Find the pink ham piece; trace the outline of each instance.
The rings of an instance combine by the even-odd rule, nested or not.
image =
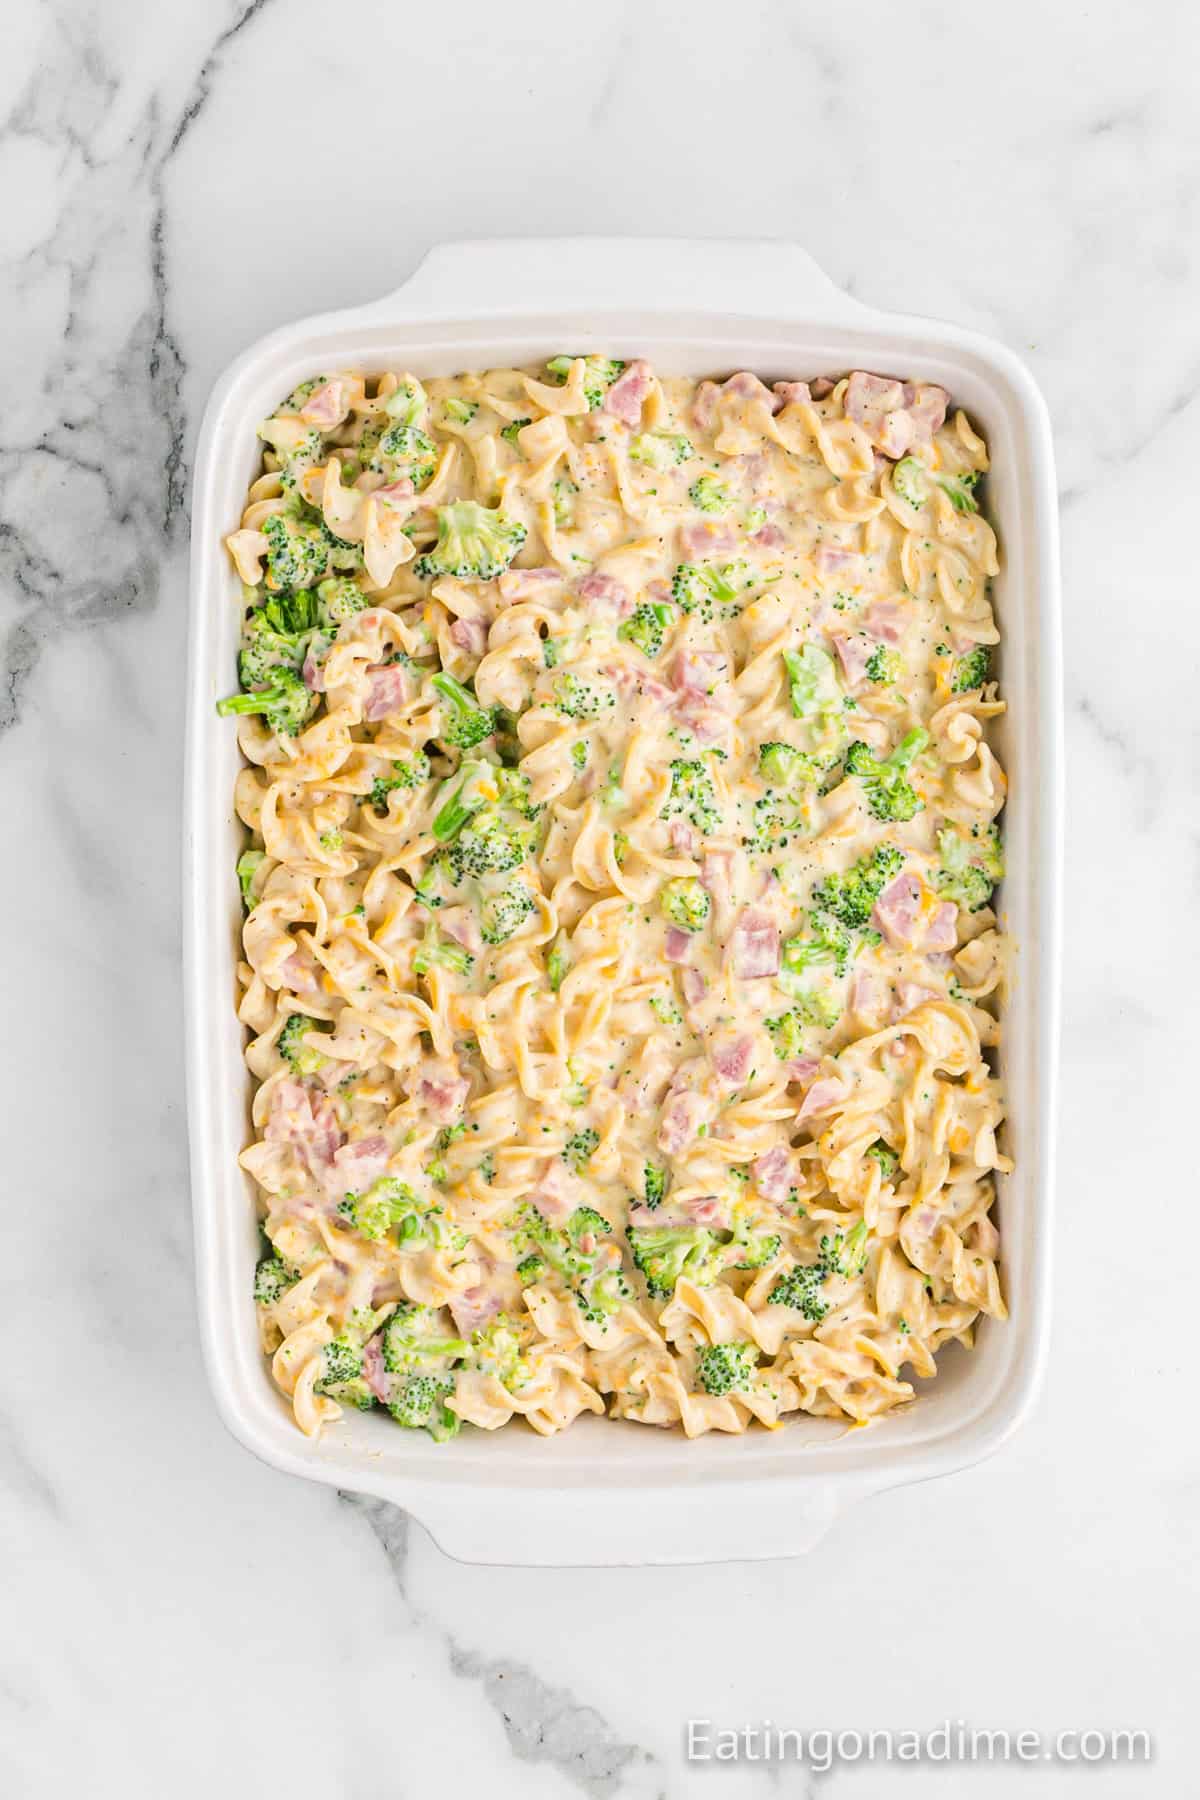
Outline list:
[[[905,979],[898,982],[896,986],[892,1017],[893,1023],[904,1017],[926,1002],[938,999],[937,991],[914,981]]]
[[[917,925],[920,917],[922,892],[921,885],[915,876],[909,873],[900,873],[879,895],[872,916],[872,922],[894,948],[909,947],[915,942]]]
[[[549,1223],[560,1223],[570,1216],[579,1200],[579,1183],[557,1156],[546,1168],[527,1198]]]
[[[716,383],[709,381],[700,382],[693,404],[693,417],[696,424],[703,431],[711,430],[716,418],[716,407],[720,391]]]
[[[848,380],[845,397],[846,414],[864,429],[874,446],[891,459],[899,459],[916,443],[927,443],[944,421],[948,399],[944,390],[933,385],[917,386],[855,370]]]
[[[754,546],[761,549],[773,549],[782,546],[785,541],[785,535],[781,528],[772,522],[768,522],[752,535],[749,541]]]
[[[709,1054],[715,1073],[724,1085],[734,1089],[743,1085],[750,1073],[754,1046],[753,1038],[748,1035],[742,1035],[713,1046]]]
[[[785,1145],[777,1145],[754,1162],[752,1170],[755,1183],[760,1193],[766,1198],[775,1202],[785,1201],[790,1191],[797,1183],[793,1157]]]
[[[733,723],[719,693],[710,697],[689,690],[680,692],[675,710],[678,723],[701,743],[727,747]]]
[[[681,650],[675,658],[672,668],[672,680],[676,688],[683,694],[709,696],[728,680],[729,664],[725,655],[717,651],[701,651]]]
[[[692,938],[689,932],[679,927],[672,926],[667,929],[665,944],[665,956],[667,961],[676,964],[684,963],[689,959]]]
[[[722,1202],[717,1195],[691,1197],[681,1203],[681,1209],[689,1223],[705,1227],[709,1229],[723,1230],[729,1228],[728,1214]]]
[[[802,381],[775,382],[773,390],[777,397],[779,408],[794,404],[809,404],[814,397],[809,384]]]
[[[715,522],[697,521],[686,524],[680,528],[679,538],[684,560],[692,562],[727,554],[735,548],[738,536],[732,526]]]
[[[469,1079],[458,1076],[454,1066],[434,1059],[427,1059],[405,1075],[403,1082],[405,1092],[421,1106],[436,1122],[445,1123],[454,1119],[461,1110],[469,1092]]]
[[[561,585],[564,580],[562,571],[554,567],[539,567],[508,570],[499,577],[498,588],[500,597],[508,604],[544,596],[547,589],[556,584]]]
[[[723,383],[721,391],[736,398],[749,401],[758,400],[768,407],[772,413],[779,410],[780,403],[771,390],[766,387],[759,377],[748,371],[738,371]]]
[[[332,430],[345,419],[349,410],[344,398],[344,383],[336,378],[315,389],[306,400],[299,415],[303,422],[323,432]]]
[[[450,627],[449,634],[452,641],[468,655],[479,658],[483,656],[486,648],[488,626],[483,618],[457,618]]]
[[[779,927],[769,914],[749,907],[741,913],[734,931],[731,945],[734,973],[742,979],[761,979],[776,976],[780,967],[781,944]]]
[[[870,606],[863,618],[864,626],[869,635],[895,646],[901,640],[906,616],[904,608],[894,600],[878,600]]]
[[[317,658],[314,641],[310,641],[305,657],[302,670],[302,677],[306,686],[314,693],[325,692],[323,661]]]
[[[315,969],[305,958],[300,951],[295,951],[282,964],[280,972],[284,978],[290,991],[298,995],[314,993],[318,988],[319,984]]]
[[[633,610],[633,600],[624,584],[609,575],[593,571],[583,578],[578,589],[579,598],[594,612],[620,618],[626,618]]]
[[[658,1148],[665,1154],[676,1155],[695,1139],[701,1126],[710,1122],[714,1114],[714,1103],[707,1097],[688,1090],[670,1093],[663,1107],[657,1139]]]
[[[369,722],[379,722],[411,700],[414,692],[411,675],[403,664],[374,665],[368,669],[368,687],[363,717]]]
[[[947,410],[949,397],[944,389],[931,384],[918,386],[913,400],[908,409],[910,417],[914,422],[915,442],[928,443],[936,431],[944,424]]]
[[[833,639],[833,644],[849,685],[854,686],[865,678],[869,661],[876,647],[871,640],[862,634],[850,636],[837,635]]]
[[[844,576],[849,579],[859,579],[865,570],[864,557],[859,553],[835,546],[821,544],[814,553],[814,564],[819,576]]]
[[[475,910],[464,905],[442,909],[438,912],[437,919],[441,930],[472,955],[479,954],[483,948],[481,928]]]
[[[958,908],[954,902],[944,902],[937,907],[926,929],[924,944],[925,950],[941,953],[953,950],[957,943],[957,926]]]
[[[643,405],[653,379],[653,372],[648,362],[638,359],[630,363],[608,390],[604,402],[604,411],[618,418],[632,428],[640,423]]]
[[[882,981],[874,975],[861,970],[855,972],[850,983],[847,996],[848,1009],[861,1019],[878,1020],[886,1009],[886,994]]]
[[[802,1056],[788,1061],[784,1066],[789,1083],[804,1085],[811,1081],[819,1066],[818,1059],[814,1056]]]
[[[814,377],[809,384],[814,401],[820,401],[828,397],[834,390],[836,383],[827,377]]]
[[[382,1353],[382,1337],[378,1334],[369,1340],[364,1350],[362,1362],[362,1370],[363,1378],[370,1390],[381,1403],[386,1405],[390,1397],[388,1375],[384,1368]]]
[[[331,1166],[324,1172],[323,1185],[332,1198],[340,1198],[349,1192],[364,1193],[386,1172],[389,1156],[387,1139],[378,1134],[344,1145],[335,1152]]]
[[[480,1284],[466,1289],[450,1298],[448,1305],[459,1337],[469,1338],[486,1324],[500,1309],[500,1299],[498,1295],[489,1292],[484,1285]]]
[[[695,856],[701,846],[701,840],[697,831],[684,820],[677,819],[670,822],[669,835],[672,847],[682,855]]]
[[[398,507],[404,502],[412,499],[416,491],[413,481],[408,477],[400,477],[373,490],[373,498],[392,507]]]
[[[813,1083],[796,1114],[797,1123],[826,1112],[847,1098],[850,1090],[847,1083],[836,1077],[825,1077]]]
[[[269,1117],[264,1134],[266,1141],[291,1144],[297,1148],[315,1177],[321,1178],[332,1165],[336,1154],[344,1142],[344,1135],[338,1127],[335,1110],[329,1098],[295,1080],[285,1077],[278,1082],[272,1092]]]
[[[706,995],[708,986],[706,979],[700,971],[690,968],[685,968],[682,973],[681,984],[685,1002],[688,1007],[693,1007],[699,1004]]]

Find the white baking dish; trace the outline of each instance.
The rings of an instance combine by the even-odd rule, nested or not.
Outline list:
[[[400,1503],[453,1555],[478,1562],[533,1564],[688,1562],[775,1556],[806,1550],[852,1500],[960,1468],[994,1451],[1029,1409],[1047,1347],[1058,999],[1061,778],[1059,590],[1055,485],[1048,415],[1028,372],[1008,349],[965,330],[871,310],[836,289],[802,250],[783,244],[574,239],[454,244],[434,251],[400,291],[363,308],[311,318],[271,334],[238,358],[215,385],[198,444],[193,523],[185,865],[189,1099],[200,1321],[209,1372],[222,1416],[237,1439],[276,1468]],[[250,1288],[258,1241],[252,1192],[236,1161],[248,1135],[248,1083],[233,998],[241,916],[234,865],[243,838],[231,805],[238,753],[232,726],[215,718],[214,702],[233,682],[240,596],[220,540],[236,524],[261,451],[254,428],[302,376],[345,366],[408,368],[421,375],[537,361],[562,350],[646,356],[664,372],[706,374],[750,368],[769,380],[864,368],[943,383],[987,434],[994,465],[987,496],[1003,549],[994,602],[1004,636],[1001,672],[1011,711],[998,737],[1011,776],[1004,911],[1019,952],[1003,1057],[1016,1168],[999,1198],[1009,1323],[983,1321],[974,1352],[951,1347],[915,1405],[863,1432],[795,1416],[782,1430],[686,1442],[682,1436],[585,1416],[563,1435],[546,1441],[517,1426],[492,1435],[470,1430],[443,1447],[378,1415],[347,1414],[314,1443],[299,1434],[260,1354]]]

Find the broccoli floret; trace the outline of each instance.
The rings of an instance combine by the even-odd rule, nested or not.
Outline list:
[[[413,426],[395,423],[382,434],[376,447],[373,466],[381,472],[408,476],[417,492],[426,487],[433,476],[436,464],[436,445],[424,432]],[[384,470],[384,462],[391,466]]]
[[[813,905],[851,930],[861,930],[867,926],[877,898],[890,879],[898,873],[903,863],[903,853],[892,845],[880,845],[867,857],[862,858],[843,873],[832,873],[813,889]]]
[[[432,677],[431,685],[448,704],[442,708],[443,716],[440,736],[447,745],[463,750],[471,750],[495,732],[496,718],[494,709],[481,707],[472,692],[448,673],[440,672]]]
[[[382,1360],[385,1371],[392,1374],[429,1373],[435,1366],[464,1357],[469,1347],[463,1339],[442,1337],[439,1312],[432,1307],[406,1302],[400,1305],[384,1326],[381,1335]]]
[[[624,361],[593,356],[585,356],[584,394],[590,410],[597,410],[603,403],[606,391],[620,375],[626,366]],[[559,355],[549,360],[546,365],[547,374],[559,385],[565,385],[570,375],[572,365],[578,358],[566,355]]]
[[[574,1292],[574,1296],[587,1322],[607,1328],[608,1321],[624,1302],[631,1298],[631,1290],[620,1268],[610,1268],[584,1281]]]
[[[438,542],[435,550],[418,558],[412,569],[418,578],[448,576],[463,580],[488,581],[503,573],[525,541],[527,534],[525,525],[510,521],[499,511],[489,510],[473,500],[459,500],[438,507]]]
[[[793,837],[807,835],[811,827],[809,816],[802,802],[798,803],[785,793],[771,791],[755,800],[753,811],[753,831],[742,839],[745,846],[754,855],[772,855],[787,848]]]
[[[851,931],[836,920],[812,914],[809,933],[786,940],[783,946],[783,973],[788,976],[798,976],[810,968],[833,964],[837,976],[845,975],[851,961],[867,946],[880,942],[880,934],[872,930]]]
[[[709,767],[700,760],[676,759],[671,762],[671,788],[661,814],[664,821],[679,816],[687,820],[706,838],[719,832],[722,820]]]
[[[565,478],[560,478],[553,483],[551,491],[554,521],[559,530],[570,528],[574,520],[574,502],[579,490],[573,482]]]
[[[544,1280],[549,1268],[545,1259],[537,1253],[531,1253],[520,1260],[516,1267],[516,1273],[522,1287],[529,1287]]]
[[[689,932],[698,932],[703,928],[711,912],[711,897],[696,877],[678,877],[667,882],[660,892],[660,906],[665,917],[673,924]]]
[[[293,1013],[287,1019],[277,1041],[276,1047],[280,1055],[298,1077],[314,1074],[323,1066],[327,1059],[321,1052],[303,1043],[304,1036],[309,1033],[331,1031],[332,1027],[299,1013]]]
[[[765,1027],[771,1038],[776,1056],[782,1061],[791,1061],[804,1053],[806,1028],[831,1029],[840,1017],[840,1007],[831,995],[816,991],[796,996],[796,1004],[787,1012],[765,1020]]]
[[[327,574],[330,560],[329,533],[322,523],[301,520],[279,512],[270,514],[263,522],[261,529],[268,542],[266,586],[276,592],[291,592],[312,587]]]
[[[790,788],[801,786],[821,786],[826,770],[819,760],[782,742],[770,741],[759,746],[759,770],[764,780],[774,785]]]
[[[456,1389],[452,1376],[436,1377],[416,1374],[396,1384],[387,1406],[392,1418],[404,1428],[428,1430],[435,1442],[445,1442],[457,1435],[462,1423],[447,1403]]]
[[[615,703],[614,694],[600,689],[568,670],[558,676],[554,682],[555,709],[576,721],[596,718],[607,707],[612,707]]]
[[[711,1285],[719,1273],[723,1259],[722,1246],[715,1233],[703,1227],[654,1227],[629,1227],[627,1234],[635,1266],[643,1276],[651,1298],[667,1298],[672,1294],[679,1279],[684,1276],[698,1285]]]
[[[596,1249],[581,1250],[581,1241],[589,1234],[598,1238],[611,1233],[611,1225],[591,1207],[576,1208],[563,1230],[552,1226],[534,1206],[523,1206],[510,1222],[514,1249],[525,1264],[535,1260],[542,1265],[542,1273],[533,1279],[543,1279],[547,1270],[552,1270],[568,1284],[576,1283],[591,1275],[595,1265]]]
[[[696,1374],[701,1389],[708,1394],[717,1397],[750,1390],[754,1386],[759,1355],[758,1346],[751,1342],[741,1342],[710,1345],[704,1347],[697,1353]]]
[[[431,769],[428,756],[423,752],[417,752],[410,759],[393,761],[392,765],[393,775],[374,779],[369,802],[379,816],[385,815],[388,809],[387,795],[394,790],[412,791],[422,786],[430,777]]]
[[[535,910],[535,903],[532,895],[523,882],[510,883],[500,894],[487,897],[481,904],[480,919],[484,942],[493,946],[506,942]]]
[[[315,1384],[315,1391],[362,1410],[369,1410],[375,1405],[375,1397],[362,1375],[362,1349],[343,1333],[333,1339],[323,1347],[321,1354],[321,1371]]]
[[[414,956],[412,965],[414,973],[420,976],[426,975],[433,966],[440,966],[460,975],[468,975],[473,965],[474,958],[463,946],[455,942],[440,941],[431,925],[426,931],[421,945]]]
[[[238,659],[239,682],[244,690],[270,685],[280,669],[296,675],[303,664],[308,638],[282,629],[271,621],[268,607],[255,608],[244,622]]]
[[[697,478],[688,489],[688,498],[699,511],[706,514],[719,514],[727,511],[732,504],[732,496],[729,491],[714,475],[706,474]]]
[[[653,432],[640,434],[633,439],[630,448],[630,459],[635,462],[659,470],[664,470],[682,464],[695,454],[692,444],[687,437],[679,434]]]
[[[899,1166],[899,1158],[897,1152],[881,1138],[868,1147],[866,1154],[877,1162],[883,1182],[892,1182]]]
[[[317,705],[317,698],[299,677],[282,668],[276,670],[270,685],[252,692],[233,695],[218,702],[216,709],[219,716],[262,714],[272,731],[278,736],[294,736],[302,729]]]
[[[929,733],[918,727],[908,732],[890,756],[877,762],[868,745],[855,741],[847,750],[844,766],[847,775],[854,775],[862,781],[868,809],[875,819],[887,822],[903,822],[912,819],[923,807],[923,801],[905,777],[913,761],[929,744]]]
[[[649,658],[657,657],[661,652],[665,638],[665,631],[673,622],[675,617],[674,608],[668,604],[653,603],[640,605],[630,617],[618,629],[618,638],[636,645]]]
[[[594,1128],[586,1127],[574,1133],[567,1139],[562,1152],[563,1158],[577,1173],[581,1173],[599,1144],[599,1134]]]
[[[869,680],[874,683],[884,685],[893,684],[899,679],[903,666],[898,652],[884,644],[879,643],[868,659],[866,666],[866,673]]]
[[[752,1223],[738,1222],[734,1227],[731,1248],[735,1253],[733,1266],[740,1270],[752,1271],[763,1267],[778,1255],[781,1247],[781,1239],[778,1233],[757,1229]]]
[[[828,1271],[819,1262],[812,1265],[800,1265],[776,1279],[768,1296],[768,1303],[786,1306],[798,1311],[811,1323],[819,1324],[831,1309],[821,1296],[821,1287]]]
[[[786,650],[782,653],[789,680],[792,711],[797,718],[808,719],[825,717],[842,712],[844,699],[832,658],[816,644],[805,643],[798,652]]]
[[[256,902],[254,885],[258,872],[266,858],[266,852],[258,850],[251,849],[243,852],[239,858],[235,870],[241,891],[243,903],[247,911],[252,910]]]
[[[846,1234],[836,1233],[831,1236],[823,1236],[820,1242],[821,1261],[827,1272],[852,1280],[864,1271],[868,1257],[868,1227],[863,1219]]]
[[[432,828],[435,838],[442,843],[450,843],[455,839],[475,814],[479,813],[498,794],[496,765],[483,760],[469,759],[461,763],[457,775],[443,785],[438,797],[441,803],[433,819]]]
[[[927,496],[928,471],[922,462],[910,455],[897,462],[892,473],[892,481],[894,489],[906,503],[915,508],[921,508]]]
[[[531,423],[530,417],[521,417],[511,421],[501,429],[500,436],[509,443],[516,446],[519,432]]]
[[[338,1204],[338,1214],[361,1235],[373,1241],[378,1241],[394,1233],[396,1243],[404,1249],[437,1248],[464,1248],[467,1241],[465,1235],[447,1221],[440,1207],[426,1205],[408,1185],[393,1177],[385,1176],[376,1181],[364,1196],[349,1192]]]
[[[253,1290],[255,1302],[266,1306],[273,1304],[300,1279],[298,1273],[292,1269],[277,1255],[270,1255],[260,1260],[256,1267]]]
[[[327,623],[337,625],[347,622],[368,605],[368,599],[362,588],[351,578],[343,576],[332,576],[320,582],[317,593]]]
[[[978,644],[972,650],[956,660],[951,683],[951,691],[958,693],[980,688],[989,677],[991,654],[990,645]]]
[[[558,991],[567,972],[569,961],[567,946],[567,937],[565,931],[559,931],[547,955],[546,962],[547,977],[552,991]]]
[[[415,426],[425,417],[427,406],[427,397],[421,383],[414,377],[402,381],[384,403],[384,409],[390,419],[404,426]]]
[[[481,875],[489,872],[507,873],[522,865],[536,846],[537,832],[503,806],[490,806],[475,814],[461,832],[453,848],[452,857],[457,879],[461,880],[464,875]]]
[[[644,1203],[648,1208],[655,1209],[660,1205],[665,1196],[667,1185],[667,1172],[664,1167],[646,1163],[644,1167]]]
[[[980,471],[969,471],[958,475],[939,475],[935,477],[938,485],[949,499],[955,511],[961,514],[973,514],[978,512],[978,502],[973,491],[980,480]]]
[[[528,1384],[532,1374],[531,1365],[523,1353],[524,1343],[520,1324],[504,1314],[499,1315],[473,1335],[468,1355],[471,1365],[484,1374],[492,1376],[511,1392],[518,1393]]]
[[[676,566],[672,579],[672,597],[685,613],[699,617],[702,622],[712,622],[718,604],[728,616],[740,610],[736,603],[739,595],[755,584],[755,577],[746,561],[735,561],[725,565],[684,563]]]
[[[479,410],[478,403],[466,400],[459,397],[450,397],[445,400],[444,407],[446,417],[449,422],[461,425],[469,424],[474,418]]]
[[[1003,876],[1004,868],[998,827],[993,824],[985,827],[975,826],[968,837],[950,827],[938,831],[937,841],[941,867],[934,877],[935,890],[968,912],[977,912],[989,902],[995,885]]]

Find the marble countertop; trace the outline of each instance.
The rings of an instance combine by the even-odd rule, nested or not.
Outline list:
[[[1186,1140],[1198,974],[1179,907],[1195,895],[1197,594],[1178,554],[1196,531],[1192,449],[1200,389],[1200,18],[1169,0],[1132,8],[879,6],[816,10],[778,0],[578,8],[465,0],[451,13],[376,0],[213,0],[151,9],[126,0],[11,0],[1,70],[0,791],[10,874],[1,889],[7,956],[8,1243],[0,1265],[10,1375],[0,1407],[0,1792],[17,1796],[417,1796],[452,1769],[508,1796],[844,1793],[1059,1795],[1065,1777],[1050,1763],[995,1770],[687,1766],[684,1722],[929,1730],[945,1720],[1037,1730],[1140,1727],[1156,1739],[1150,1768],[1070,1770],[1080,1794],[1190,1796],[1200,1500],[1187,1231],[1197,1180]],[[190,458],[205,393],[229,356],[277,322],[389,291],[439,238],[587,232],[792,237],[866,300],[967,323],[1004,340],[1030,360],[1055,417],[1063,500],[1070,810],[1056,1321],[1048,1381],[1032,1422],[986,1466],[852,1511],[814,1555],[788,1563],[671,1570],[533,1573],[455,1565],[397,1511],[271,1473],[225,1435],[209,1396],[195,1338],[181,1053],[178,813]]]

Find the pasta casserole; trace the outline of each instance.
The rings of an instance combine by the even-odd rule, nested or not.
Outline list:
[[[541,368],[436,378],[342,371],[305,380],[259,428],[266,455],[229,549],[243,588],[239,691],[218,708],[239,721],[238,814],[250,837],[237,869],[246,911],[239,1015],[250,1034],[254,1140],[241,1159],[258,1190],[265,1245],[254,1286],[264,1348],[301,1429],[312,1435],[345,1407],[378,1408],[439,1440],[521,1418],[546,1435],[587,1412],[699,1433],[775,1425],[795,1410],[863,1424],[911,1397],[948,1340],[970,1345],[978,1316],[1005,1317],[993,1217],[1003,1099],[988,1056],[997,1043],[1006,948],[990,901],[1003,871],[998,819],[1007,790],[987,729],[1003,708],[990,670],[997,543],[980,505],[986,443],[940,387],[866,373],[802,380],[660,378],[645,361],[560,355]]]

